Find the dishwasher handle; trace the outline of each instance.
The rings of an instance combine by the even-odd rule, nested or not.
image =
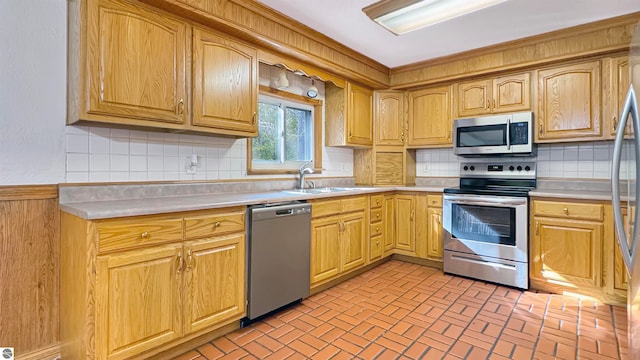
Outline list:
[[[250,216],[252,221],[258,221],[292,216],[311,215],[311,204],[305,203],[286,203],[288,204],[270,205],[261,205],[249,207]]]

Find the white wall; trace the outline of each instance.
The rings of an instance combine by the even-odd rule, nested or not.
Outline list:
[[[65,176],[65,149],[64,140],[66,105],[66,32],[67,24],[65,0],[0,0],[0,185],[39,184],[64,182]]]

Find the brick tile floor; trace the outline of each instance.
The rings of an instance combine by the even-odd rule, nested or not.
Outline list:
[[[560,295],[524,291],[448,275],[437,269],[393,260],[346,282],[305,299],[302,303],[264,320],[215,340],[176,358],[180,360],[231,359],[499,359],[626,359],[626,309]]]

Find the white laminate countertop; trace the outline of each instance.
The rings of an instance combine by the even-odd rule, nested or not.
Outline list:
[[[313,199],[377,193],[393,191],[442,192],[444,187],[403,186],[399,187],[360,187],[354,186],[348,190],[326,193],[304,194],[295,194],[289,193],[285,190],[259,192],[213,193],[180,195],[126,199],[120,199],[68,202],[60,202],[60,210],[90,220],[168,213],[228,207],[286,202]]]

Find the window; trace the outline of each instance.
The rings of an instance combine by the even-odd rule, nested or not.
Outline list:
[[[277,91],[277,94],[260,94],[258,104],[258,136],[249,142],[248,156],[249,160],[248,172],[253,174],[260,173],[287,173],[296,172],[301,165],[310,160],[314,160],[314,167],[317,169],[321,168],[321,153],[316,151],[316,144],[320,142],[321,129],[318,125],[321,118],[321,101]]]

